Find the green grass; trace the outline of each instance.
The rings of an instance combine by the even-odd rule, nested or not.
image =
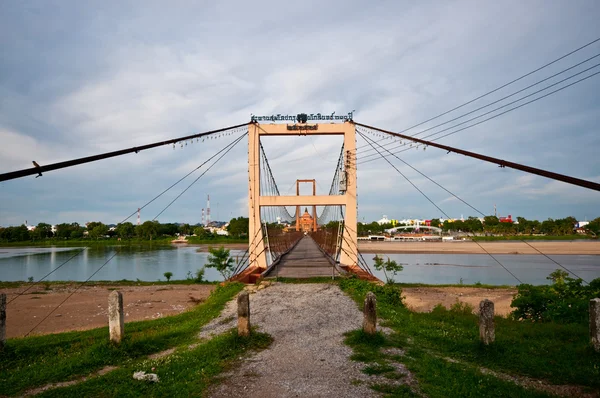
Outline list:
[[[390,337],[378,335],[374,337],[366,336],[360,331],[351,332],[346,341],[355,350],[354,359],[376,365],[381,369],[392,361],[403,362],[418,379],[422,392],[429,396],[547,396],[481,373],[479,368],[483,367],[504,373],[542,379],[553,384],[570,384],[586,386],[592,389],[600,389],[600,355],[589,346],[588,324],[562,324],[522,322],[496,317],[496,342],[488,347],[479,343],[478,317],[458,305],[449,311],[439,305],[432,313],[413,313],[394,300],[388,300],[385,295],[378,294],[378,315],[384,325],[390,327],[394,332]],[[367,282],[356,280],[347,280],[340,283],[341,287],[359,303],[363,302],[365,293],[375,287]],[[381,352],[381,347],[396,347],[406,350],[406,356],[390,358]],[[443,358],[454,358],[458,363],[449,362]]]
[[[209,341],[199,345],[191,350],[179,351],[167,357],[154,360],[144,360],[128,363],[118,369],[103,376],[94,378],[73,386],[51,390],[39,395],[43,397],[150,397],[201,396],[208,386],[216,381],[219,374],[249,349],[265,349],[272,341],[271,336],[261,333],[254,332],[248,337],[238,337],[237,331],[233,330],[225,334],[215,337]],[[132,376],[135,371],[143,371],[157,374],[160,382],[154,383],[134,380]]]
[[[225,303],[235,296],[242,288],[242,284],[231,284],[217,288],[205,302],[191,310],[178,315],[151,321],[133,322],[125,324],[125,339],[119,346],[109,343],[107,327],[80,332],[72,332],[7,340],[4,351],[0,353],[0,395],[16,395],[28,389],[54,382],[71,380],[91,373],[105,366],[127,364],[147,355],[175,347],[186,345],[196,341],[196,336],[201,327],[217,316],[224,307]]]
[[[582,235],[578,234],[576,235],[560,235],[556,236],[552,235],[541,236],[535,235],[515,235],[493,236],[471,236],[470,239],[476,241],[504,241],[508,240],[515,241],[564,241],[598,239],[588,235]]]

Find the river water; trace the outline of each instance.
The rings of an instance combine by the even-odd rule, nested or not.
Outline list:
[[[133,280],[150,281],[165,280],[164,273],[168,271],[173,273],[172,279],[185,279],[189,271],[193,273],[206,264],[208,253],[197,252],[195,247],[160,246],[156,247],[104,247],[83,249],[79,248],[0,248],[0,281],[26,281],[30,276],[36,281],[53,271],[45,280],[52,281],[84,281],[97,271],[91,280]],[[404,270],[393,278],[398,282],[436,284],[473,284],[479,282],[492,285],[515,285],[520,283],[490,256],[482,254],[392,254],[379,256],[391,258],[404,266]],[[546,277],[559,266],[542,255],[508,255],[493,255],[498,261],[524,283],[545,284],[549,282]],[[587,281],[600,277],[600,255],[553,255],[549,256]],[[206,268],[205,280],[214,281],[223,279],[215,269]],[[374,254],[364,254],[365,261],[372,267]],[[231,250],[231,256],[241,256],[244,252]],[[384,273],[372,271],[381,279],[385,280]]]

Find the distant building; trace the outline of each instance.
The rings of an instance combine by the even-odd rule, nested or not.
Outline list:
[[[307,208],[305,208],[305,211],[299,219],[298,222],[299,226],[299,230],[303,232],[309,232],[313,231],[314,227],[314,218],[308,212]]]
[[[502,223],[513,223],[513,221],[511,215],[506,216],[508,217],[499,217],[499,222]]]

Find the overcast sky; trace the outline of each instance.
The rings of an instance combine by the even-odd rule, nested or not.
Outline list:
[[[268,2],[134,1],[60,1],[2,1],[0,7],[0,173],[31,167],[33,159],[42,165],[247,122],[251,114],[344,113],[355,110],[354,120],[398,132],[462,104],[600,37],[600,1],[395,1],[363,2],[341,1]],[[240,135],[235,134],[174,148],[165,147],[43,174],[0,183],[0,225],[99,221],[117,223]],[[569,175],[600,182],[600,74],[518,110],[439,140],[441,143]],[[499,214],[541,219],[574,216],[579,219],[600,217],[600,193],[430,148],[403,152],[401,158],[486,214],[493,214],[495,203]],[[199,222],[210,193],[213,219],[227,220],[247,213],[247,143],[245,139],[158,218],[162,222]],[[358,165],[359,219],[367,221],[382,218],[431,218],[443,215],[383,159]],[[288,139],[265,139],[263,144],[281,192],[290,195],[296,178],[317,179],[319,194],[328,192],[342,140],[323,137],[299,137]],[[483,106],[600,53],[600,41],[565,59],[472,104],[407,132],[411,135]],[[392,157],[393,163],[452,218],[479,214]],[[154,218],[198,173],[143,210],[142,221]],[[498,104],[502,105],[600,63],[600,57]],[[419,135],[424,136],[484,112],[492,107]],[[358,158],[374,153],[367,146],[358,150]],[[600,66],[564,83],[569,83],[598,71]]]

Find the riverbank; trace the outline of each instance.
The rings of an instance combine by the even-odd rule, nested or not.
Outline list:
[[[30,286],[25,283],[9,288],[0,288],[0,292],[7,294],[7,338],[22,337],[77,289],[76,293],[71,297],[34,330],[34,334],[46,334],[77,330],[88,330],[108,325],[108,296],[112,290],[122,291],[125,316],[125,322],[129,322],[156,319],[179,314],[204,301],[217,286],[213,284],[178,284],[168,283],[140,286],[101,283],[82,286],[78,283],[67,282],[63,283],[51,283],[35,286],[17,298],[17,296]]]
[[[360,252],[367,254],[404,254],[413,253],[436,254],[540,254],[540,253],[557,255],[561,254],[566,255],[600,255],[600,241],[533,241],[529,242],[515,241],[478,242],[466,241],[428,242],[387,242],[359,241],[358,247]]]
[[[186,281],[181,284],[175,281],[168,283],[138,284],[134,282],[124,284],[103,282],[90,284],[82,287],[36,329],[34,334],[46,334],[77,330],[87,330],[107,325],[107,308],[108,296],[112,290],[120,290],[123,294],[125,315],[125,322],[156,319],[179,314],[204,301],[215,288],[215,284],[190,284]],[[0,289],[0,293],[7,293],[7,337],[11,338],[23,336],[54,308],[71,294],[80,284],[69,282],[55,282],[35,286],[12,302],[14,298],[30,286],[28,283],[12,283]],[[496,303],[496,313],[501,316],[507,316],[511,312],[510,304],[512,297],[516,292],[516,288],[494,288],[471,286],[436,287],[438,286],[402,287],[406,306],[416,312],[430,312],[438,303],[449,309],[456,302],[467,303],[478,309],[479,302],[485,298],[490,298]]]

